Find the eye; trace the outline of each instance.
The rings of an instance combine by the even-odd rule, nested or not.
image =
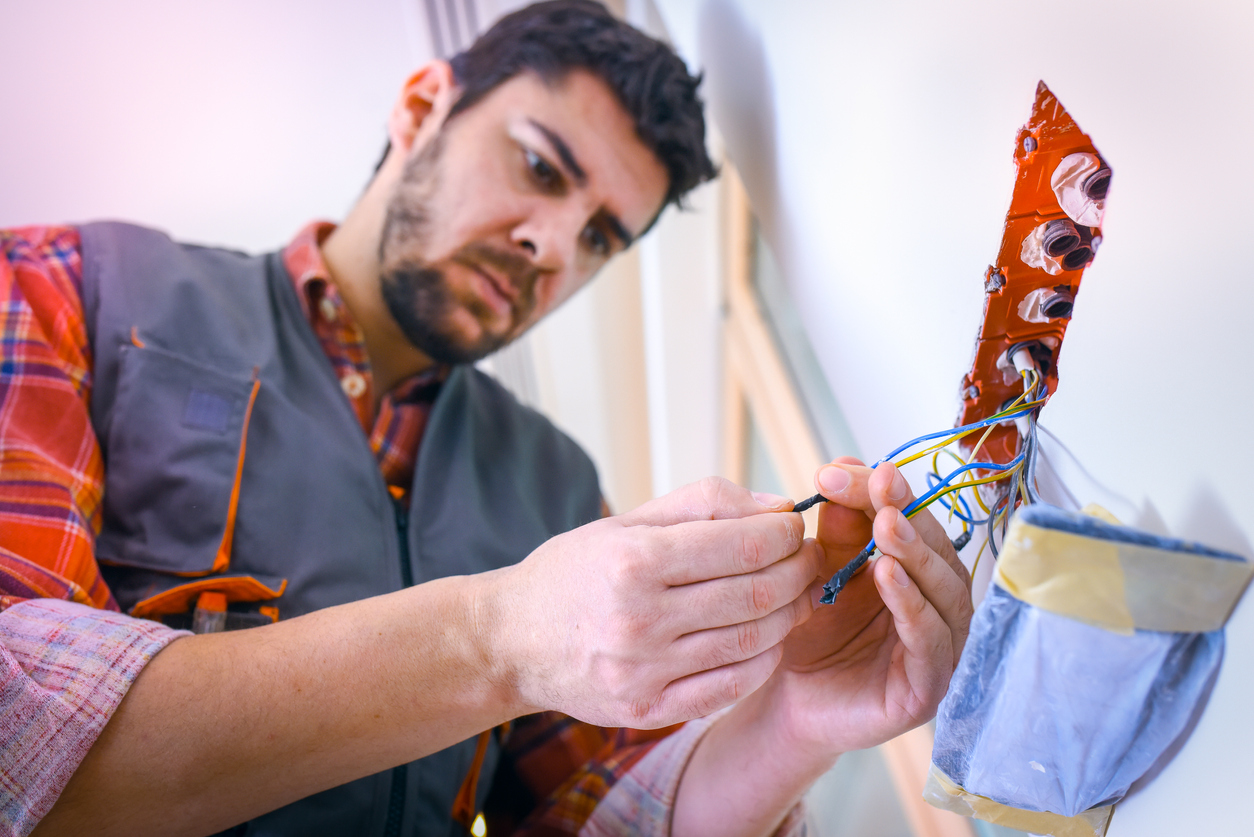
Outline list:
[[[582,237],[590,250],[599,257],[609,257],[612,247],[609,237],[600,229],[592,224],[584,228]]]
[[[532,175],[541,186],[551,189],[557,187],[561,181],[561,174],[542,157],[534,151],[528,148],[523,149],[526,164]]]

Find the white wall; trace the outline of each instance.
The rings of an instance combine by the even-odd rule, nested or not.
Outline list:
[[[806,318],[806,326],[862,450],[874,456],[913,436],[952,424],[981,311],[981,274],[997,251],[1013,178],[1011,154],[1015,131],[1027,118],[1038,78],[1047,82],[1115,169],[1101,253],[1086,274],[1060,361],[1061,386],[1042,417],[1109,491],[1072,476],[1076,492],[1113,503],[1132,522],[1254,555],[1254,451],[1246,442],[1254,402],[1254,377],[1247,368],[1254,283],[1249,260],[1250,195],[1254,194],[1254,4],[1138,2],[851,2],[837,0],[658,0],[669,30],[690,61],[706,71],[712,111]],[[1254,604],[1249,596],[1230,622],[1228,655],[1208,711],[1185,750],[1146,792],[1119,807],[1111,835],[1249,834],[1245,797],[1254,778],[1254,730],[1247,697],[1254,688]]]
[[[341,218],[367,182],[386,143],[385,116],[409,73],[431,55],[416,0],[280,0],[183,3],[164,0],[6,2],[0,21],[5,34],[0,65],[0,226],[116,218],[158,226],[182,238],[258,251],[279,247],[312,218]]]
[[[43,0],[37,3],[6,3],[0,21],[6,36],[0,62],[0,226],[120,219],[156,226],[181,239],[260,252],[281,247],[308,220],[342,218],[366,184],[386,142],[386,115],[408,74],[435,55],[424,0],[263,0],[204,0],[173,3],[160,0]],[[706,430],[699,443],[669,447],[676,459],[658,470],[661,491],[717,470],[717,321],[720,301],[708,293],[715,264],[706,261],[688,296],[669,294],[666,309],[650,311],[650,322],[690,359],[678,370],[659,362],[651,384],[672,411],[650,412],[640,341],[641,320],[638,252],[530,335],[504,368],[508,385],[532,382],[533,401],[590,450],[614,509],[628,509],[654,495],[648,423],[669,434],[673,425]],[[692,260],[676,262],[672,252],[696,230],[716,242],[709,217],[666,214],[651,242],[649,274],[657,287],[679,285]],[[445,46],[465,45],[469,36],[467,9],[472,2],[480,30],[526,0],[457,0],[457,33],[448,28],[448,2],[436,3]],[[701,331],[695,337],[690,325],[695,302],[703,306]],[[638,4],[637,14],[656,27],[650,6]],[[609,5],[624,14],[623,1]]]

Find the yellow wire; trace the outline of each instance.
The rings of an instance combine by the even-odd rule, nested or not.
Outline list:
[[[976,486],[993,482],[1012,477],[1022,470],[1023,462],[1011,469],[989,477],[980,479],[972,482],[949,486],[932,497],[926,504],[915,509],[908,517],[914,516],[941,497],[969,486]]]
[[[970,464],[975,458],[978,452],[992,431],[997,425],[989,425],[986,429],[984,434],[980,438],[963,464]]]
[[[997,527],[997,521],[994,520],[988,537],[981,546],[971,570],[971,575],[974,579],[979,563],[980,559],[985,548],[988,547],[991,540]],[[1003,512],[999,513],[999,517],[1004,516],[1008,510],[1004,510]]]
[[[940,450],[972,433],[977,431],[981,428],[972,428],[944,439],[940,442],[916,454],[910,456],[893,464],[898,468],[915,461],[930,453]]]
[[[1019,404],[1034,390],[1040,375],[1034,370],[1025,370],[1020,374],[1024,381],[1024,393],[1001,412],[1008,413],[1020,409]],[[984,433],[973,448],[965,461],[961,460],[964,465],[969,465],[976,457],[979,451],[996,425],[989,425]],[[985,513],[989,513],[989,509],[983,502],[978,491],[973,491],[978,504]],[[969,484],[964,475],[964,480],[959,484],[964,487]],[[1032,406],[1041,403],[1043,399],[1032,402]],[[1020,481],[1022,484],[1022,474],[1020,474]],[[1029,375],[1031,375],[1031,380],[1029,383]]]
[[[990,539],[986,538],[978,551],[970,573],[971,577],[974,578],[978,569],[979,562],[983,552],[988,545]]]
[[[941,452],[945,452],[965,466],[971,464],[997,424],[989,424],[965,460],[948,449],[950,445],[975,432],[978,428],[973,428],[953,435],[934,445],[893,464],[899,468],[932,453],[932,472],[939,477],[938,459]],[[910,515],[912,517],[920,511],[947,494],[1017,476],[1021,490],[1026,498],[1026,489],[1023,476],[1023,463],[1011,470],[978,480],[974,479],[974,472],[966,472],[959,484],[948,487],[934,496],[925,506],[921,506]],[[1040,378],[1036,370],[1024,370],[1021,374],[1024,384],[1024,392],[1007,406],[989,418],[996,418],[1029,407],[1033,407],[1043,403],[1043,398],[1024,404],[1024,400],[1033,392]],[[978,490],[973,490],[976,501],[983,512],[991,515]],[[957,499],[949,507],[948,520],[952,521],[957,503]],[[962,520],[962,531],[968,531],[968,522]],[[976,565],[978,566],[979,556],[977,552]]]
[[[939,476],[937,459],[940,452],[944,452],[961,465],[966,465],[970,463],[961,457],[950,449],[947,448],[942,451],[938,451],[934,456],[933,461],[933,472]],[[974,472],[964,472],[960,485],[967,488],[970,480],[975,478]],[[983,502],[978,491],[973,493],[977,503],[983,512],[988,513],[991,512]]]
[[[933,475],[940,479],[938,461],[941,450],[937,450],[933,455],[931,467],[932,476]],[[948,508],[947,523],[951,523],[956,509],[956,503],[951,503]],[[963,521],[963,532],[967,531],[967,524],[965,518]],[[952,453],[948,448],[944,448],[944,452]],[[965,480],[968,472],[963,475]]]
[[[894,463],[897,468],[915,461],[930,453],[941,449],[981,429],[976,427],[952,435],[926,449]],[[1037,406],[1044,403],[1043,399],[1025,403],[1021,403],[1028,393],[1023,394],[1008,406],[988,418],[995,419],[1023,409]],[[986,437],[997,424],[991,424],[985,427],[985,435]]]
[[[986,505],[983,501],[980,492],[976,491],[972,491],[977,503],[981,509],[985,514],[991,514],[991,510]]]

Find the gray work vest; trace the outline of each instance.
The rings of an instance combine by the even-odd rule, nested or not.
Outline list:
[[[594,467],[581,449],[538,414],[520,405],[497,383],[470,367],[456,367],[440,390],[423,436],[407,515],[394,503],[356,417],[308,321],[281,259],[178,244],[159,232],[121,223],[82,225],[83,301],[94,360],[90,415],[106,462],[102,527],[96,550],[107,580],[123,609],[186,589],[282,590],[281,595],[231,610],[276,606],[282,619],[446,576],[482,572],[518,562],[546,539],[599,517],[600,496]],[[474,755],[473,739],[403,767],[336,787],[257,818],[235,833],[254,835],[436,835],[457,833],[449,811]],[[223,539],[238,467],[240,475],[228,566],[213,567]],[[499,754],[494,737],[478,788],[481,807]]]

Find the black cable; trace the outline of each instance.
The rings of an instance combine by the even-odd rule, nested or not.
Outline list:
[[[823,587],[823,594],[819,601],[823,604],[832,604],[835,598],[846,585],[852,577],[869,559],[875,551],[874,546],[869,546],[863,550],[851,561],[837,572]]]
[[[819,503],[827,501],[826,499],[820,492],[802,501],[795,503],[793,511],[800,513],[808,510]]]

